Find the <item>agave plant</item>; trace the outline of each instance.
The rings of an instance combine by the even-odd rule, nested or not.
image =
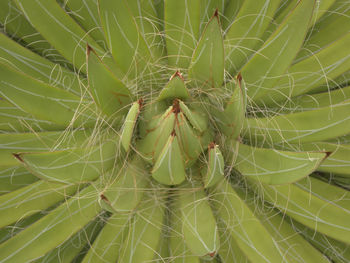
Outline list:
[[[350,89],[347,85],[350,68],[350,5],[348,1],[322,0],[257,1],[251,0],[115,0],[0,0],[0,15],[2,30],[0,37],[0,149],[0,262],[204,262],[350,262]]]

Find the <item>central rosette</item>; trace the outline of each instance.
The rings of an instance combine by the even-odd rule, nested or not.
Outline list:
[[[212,138],[207,128],[208,124],[207,118],[195,111],[190,109],[180,100],[174,98],[173,104],[161,114],[155,116],[143,126],[140,127],[143,138],[137,143],[137,150],[145,160],[153,164],[153,168],[151,172],[154,179],[163,184],[170,185],[174,185],[182,183],[186,177],[185,169],[192,166],[197,160],[200,155],[208,145]]]

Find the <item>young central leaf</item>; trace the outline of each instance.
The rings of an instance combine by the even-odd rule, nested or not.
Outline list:
[[[181,152],[176,134],[173,132],[169,138],[167,142],[162,151],[158,157],[152,171],[152,175],[154,179],[161,183],[168,185],[174,185],[179,184],[185,180],[185,169]]]

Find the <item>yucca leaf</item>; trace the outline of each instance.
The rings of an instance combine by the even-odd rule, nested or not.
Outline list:
[[[216,211],[218,218],[218,220],[224,223],[226,230],[235,240],[239,248],[251,262],[281,262],[285,261],[284,255],[274,239],[273,239],[269,233],[259,220],[248,207],[226,180],[223,180],[220,184],[210,189],[210,198]]]
[[[33,183],[39,179],[26,170],[26,169],[21,166],[15,166],[9,168],[1,169],[0,174],[0,195],[13,191],[26,186]]]
[[[123,241],[126,237],[130,215],[126,214],[113,214],[108,220],[97,237],[95,241],[91,244],[91,248],[88,252],[84,257],[82,263],[87,263],[94,262],[98,263],[109,262],[115,262],[118,258],[118,257]]]
[[[316,263],[321,262],[325,263],[330,262],[327,258],[309,243],[304,238],[301,234],[295,232],[291,225],[290,226],[284,218],[285,215],[278,211],[271,208],[266,208],[254,209],[256,207],[256,201],[253,194],[249,194],[245,193],[241,190],[236,190],[242,199],[246,200],[246,204],[247,203],[251,210],[254,210],[254,213],[271,235],[276,241],[283,252],[287,262],[312,262]]]
[[[69,184],[76,184],[84,182],[89,182],[93,181],[113,167],[115,163],[116,145],[116,139],[111,139],[103,142],[98,146],[88,146],[85,148],[79,148],[75,149],[49,152],[29,153],[19,153],[14,155],[28,170],[40,178],[45,180]]]
[[[25,13],[26,17],[39,33],[45,37],[49,42],[58,51],[79,70],[86,71],[82,66],[85,64],[85,52],[86,42],[102,55],[104,52],[94,40],[69,16],[68,16],[55,0],[14,0],[18,7]],[[112,64],[114,62],[108,61]]]
[[[38,212],[39,211],[44,210],[57,203],[63,200],[71,195],[77,190],[78,186],[68,186],[56,183],[51,183],[43,181],[39,181],[24,187],[12,192],[0,196],[0,219],[1,217],[0,224],[1,227],[8,225],[15,222],[23,217],[26,217]]]
[[[145,163],[139,157],[135,157],[132,161],[124,167],[119,168],[112,172],[113,177],[113,181],[105,186],[102,190],[100,194],[100,203],[103,208],[113,213],[125,213],[133,211],[140,202],[144,194],[144,189],[146,189],[149,184],[149,174],[145,168]]]
[[[89,85],[90,90],[95,102],[106,115],[110,116],[114,114],[118,115],[122,115],[126,111],[126,107],[131,101],[132,96],[129,90],[113,73],[100,59],[95,51],[89,46],[87,46],[87,70]]]
[[[104,37],[103,31],[101,27],[101,22],[99,17],[98,8],[98,0],[88,0],[90,1],[82,0],[64,0],[64,6],[71,15],[81,26],[84,30],[86,32],[99,44],[99,46],[105,50],[107,50],[107,46]]]
[[[12,153],[17,152],[34,152],[60,150],[73,149],[84,143],[88,138],[92,134],[88,131],[73,131],[71,132],[49,132],[27,133],[0,134],[0,146],[2,150],[0,153],[0,167],[14,166],[18,165],[18,161],[12,155]]]
[[[350,133],[350,100],[346,100],[341,103],[334,105],[314,110],[263,118],[247,118],[244,124],[242,135],[253,142],[258,142],[266,144],[275,144],[309,142],[327,140]]]
[[[81,90],[79,86],[79,80],[80,82],[79,76],[59,65],[52,62],[25,48],[19,44],[2,33],[0,33],[0,58],[8,63],[17,70],[22,72],[38,80],[40,80],[50,85],[58,87],[65,90],[71,91],[77,95],[81,95]]]
[[[321,181],[312,177],[310,177],[293,184],[278,186],[261,185],[264,192],[264,198],[285,213],[296,220],[309,227],[340,241],[350,244],[349,234],[350,228],[348,217],[350,213],[349,198],[349,192],[343,189]]]
[[[96,191],[93,186],[89,186],[67,202],[61,205],[45,216],[24,230],[14,237],[1,244],[0,245],[0,253],[2,262],[13,262],[14,260],[22,262],[27,262],[42,256],[68,239],[82,228],[97,216],[101,209],[97,204]],[[65,194],[60,194],[63,199]]]
[[[185,85],[183,77],[179,71],[176,71],[172,76],[169,81],[161,91],[159,95],[158,100],[171,99],[187,99],[191,96],[190,95]]]
[[[181,0],[177,1],[165,1],[164,6],[164,26],[166,37],[165,39],[166,43],[168,63],[170,66],[182,69],[187,69],[190,63],[193,51],[199,37],[201,0],[195,0],[187,1],[185,0]]]
[[[93,221],[89,222],[86,226],[73,236],[65,242],[58,247],[52,250],[43,257],[35,261],[38,263],[54,263],[58,262],[63,263],[68,263],[79,257],[81,253],[84,253],[84,248],[89,245],[89,242],[93,242],[96,236],[103,226],[103,222],[99,219],[101,218],[97,218]]]
[[[240,144],[236,146],[233,143],[232,150],[238,152],[233,155],[238,154],[234,157],[235,161],[234,166],[243,176],[249,177],[254,180],[268,184],[274,185],[287,184],[297,181],[307,176],[317,169],[322,161],[327,157],[326,153],[318,152],[295,152],[279,151],[275,149],[268,149],[253,147],[248,145]]]
[[[330,82],[337,77],[346,72],[350,69],[349,56],[347,52],[347,48],[350,44],[350,34],[349,32],[326,47],[308,58],[297,63],[290,67],[286,75],[279,82],[275,90],[271,90],[265,97],[261,98],[261,103],[272,105],[277,102],[284,100],[289,97],[293,97],[310,92],[315,92],[326,91]],[[293,82],[289,82],[292,78]]]
[[[185,179],[185,170],[184,161],[180,150],[178,136],[174,132],[168,139],[163,149],[157,158],[152,171],[152,177],[159,182],[163,184],[170,185],[176,185],[182,183]]]
[[[239,12],[235,11],[237,14],[235,20],[230,20],[231,24],[227,24],[227,31],[225,37],[225,65],[230,74],[237,74],[242,67],[257,50],[261,47],[263,43],[260,39],[273,17],[273,15],[281,0],[263,1],[246,0],[239,3],[236,1],[230,1],[230,9],[237,8],[236,5],[240,5]],[[232,17],[232,13],[227,15]]]
[[[16,5],[14,0],[0,0],[0,22],[4,29],[4,33],[5,33],[15,39],[22,41],[24,45],[34,50],[39,53],[43,56],[49,58],[57,63],[64,65],[69,64],[50,44],[31,24],[27,19],[25,15]]]
[[[130,9],[129,9],[125,0],[117,1],[99,0],[99,11],[104,32],[108,47],[112,54],[117,64],[124,74],[131,79],[138,78],[142,78],[143,74],[146,74],[147,68],[151,58],[151,54],[149,48],[136,23]]]
[[[286,18],[283,22],[258,51],[241,70],[242,77],[245,81],[248,88],[247,95],[255,100],[269,92],[280,77],[289,67],[301,46],[305,37],[312,14],[315,0],[301,0],[293,11]]]
[[[158,199],[159,205],[155,206],[150,198],[151,202],[146,199],[142,205],[143,209],[136,212],[129,226],[129,231],[128,236],[124,241],[122,250],[119,254],[118,262],[127,262],[140,263],[149,261],[153,259],[156,249],[160,240],[162,226],[164,214],[164,210],[161,203],[163,201]]]
[[[219,19],[219,15],[217,10],[214,15],[208,23],[198,43],[192,56],[191,62],[189,70],[189,78],[195,82],[192,85],[196,87],[201,86],[201,88],[210,90],[220,88],[223,82],[224,76],[224,49],[222,36]]]
[[[0,96],[4,98],[26,112],[31,114],[39,119],[50,121],[59,125],[63,129],[68,126],[75,118],[73,126],[78,126],[86,122],[91,116],[93,107],[86,105],[87,109],[81,111],[88,111],[79,113],[77,111],[80,104],[82,103],[81,98],[67,91],[57,88],[48,85],[16,70],[4,64],[0,63],[0,75],[1,79],[0,86]]]
[[[124,124],[122,128],[121,141],[121,143],[125,151],[129,150],[137,119],[141,109],[142,105],[142,99],[138,101],[133,103],[129,110],[129,111],[125,119]]]

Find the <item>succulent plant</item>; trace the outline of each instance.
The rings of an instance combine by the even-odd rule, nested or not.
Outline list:
[[[346,0],[273,0],[269,1],[239,0],[56,0],[0,0],[0,7],[0,131],[0,262],[205,262],[350,262],[350,88],[348,84],[350,68],[350,3]]]

